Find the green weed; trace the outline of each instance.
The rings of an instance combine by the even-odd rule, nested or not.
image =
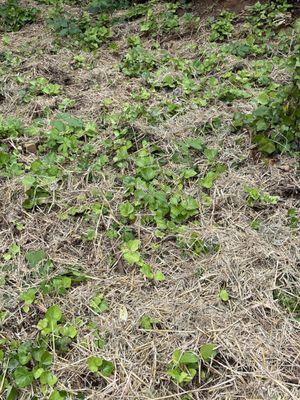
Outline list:
[[[31,23],[35,22],[38,14],[38,10],[33,7],[24,7],[20,4],[19,0],[6,0],[4,4],[0,5],[0,20],[3,31],[18,31],[27,24],[31,24]]]

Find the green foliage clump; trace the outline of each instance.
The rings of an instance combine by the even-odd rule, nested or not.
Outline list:
[[[1,139],[10,138],[16,138],[25,134],[25,128],[23,124],[18,118],[12,117],[5,118],[4,116],[0,115],[0,137]]]
[[[24,26],[31,23],[35,22],[38,12],[37,8],[29,7],[24,7],[20,4],[19,0],[6,0],[5,4],[0,5],[0,30],[9,31],[18,31]]]
[[[99,15],[96,19],[91,17],[89,13],[85,12],[79,19],[67,14],[62,14],[61,10],[57,10],[48,20],[48,26],[54,30],[58,34],[62,37],[69,37],[73,39],[72,43],[76,42],[81,47],[86,50],[96,50],[104,43],[108,42],[113,36],[112,32],[108,26],[110,19],[106,14]]]
[[[41,151],[47,151],[56,152],[67,158],[71,157],[74,154],[79,152],[80,146],[83,142],[85,138],[93,137],[97,133],[97,129],[95,123],[89,123],[85,124],[81,119],[72,116],[66,113],[61,113],[56,116],[55,120],[52,121],[50,130],[47,135],[47,140],[41,147]]]
[[[99,374],[103,377],[106,378],[110,377],[113,373],[115,368],[113,362],[107,360],[101,357],[97,356],[92,356],[88,358],[87,363],[88,368],[91,372],[95,374]]]
[[[248,128],[252,135],[252,139],[260,151],[268,155],[278,152],[299,152],[300,136],[300,51],[299,53],[300,46],[299,42],[300,24],[298,19],[295,27],[295,31],[298,36],[297,40],[294,44],[294,55],[290,60],[290,67],[292,71],[292,83],[288,85],[278,85],[274,88],[261,94],[257,100],[258,106],[251,114],[237,113],[234,116],[233,123],[234,129],[239,129],[244,126]]]
[[[300,297],[298,284],[297,279],[295,276],[288,274],[284,274],[279,276],[276,282],[276,287],[273,291],[273,299],[288,313],[294,318],[300,321]]]
[[[209,24],[211,29],[210,40],[211,41],[213,42],[218,41],[223,41],[231,37],[234,30],[234,27],[233,22],[235,18],[235,14],[231,12],[227,11],[225,11],[220,13],[218,17],[210,19]]]
[[[278,152],[293,152],[299,150],[300,128],[300,105],[299,88],[288,86],[281,86],[275,91],[265,95],[263,100],[264,104],[261,104],[250,114],[235,113],[233,122],[234,128],[239,128],[246,126],[252,134],[252,140],[257,146],[260,151],[268,155]]]
[[[199,379],[205,380],[208,376],[208,372],[206,368],[205,369],[205,364],[210,362],[212,361],[216,354],[216,346],[211,343],[206,343],[201,346],[198,355],[196,352],[190,351],[175,350],[172,356],[172,361],[167,372],[173,381],[180,385],[186,384],[190,382],[200,373]],[[204,365],[200,367],[202,362]]]
[[[263,192],[257,188],[253,187],[245,187],[244,190],[246,194],[247,192],[247,204],[252,207],[256,206],[259,204],[274,204],[274,205],[278,203],[279,197],[277,196],[272,196],[267,193]]]
[[[122,62],[120,66],[121,71],[126,75],[130,77],[137,77],[148,76],[150,71],[151,71],[157,67],[157,62],[155,57],[152,52],[147,51],[141,46],[136,46],[129,49]]]
[[[261,35],[268,30],[276,28],[281,26],[284,21],[285,13],[290,10],[291,6],[287,0],[275,0],[262,3],[260,2],[255,3],[250,9],[250,12],[246,19],[245,32],[251,30],[257,35]]]
[[[146,15],[146,19],[141,24],[141,32],[149,34],[156,37],[159,35],[166,34],[175,30],[179,29],[179,18],[177,14],[178,4],[167,3],[167,9],[161,13],[156,14],[153,8],[149,8]]]
[[[52,346],[58,353],[68,351],[70,343],[76,338],[77,332],[76,328],[68,323],[65,323],[63,315],[60,309],[56,304],[48,308],[43,319],[38,322],[37,327],[39,333],[36,339],[24,342],[4,340],[1,340],[1,347],[5,348],[0,352],[1,360],[6,366],[6,375],[0,375],[2,387],[6,393],[8,399],[16,399],[20,389],[29,387],[34,384],[39,385],[45,393],[57,383],[58,379],[52,371],[53,361]],[[30,303],[34,297],[34,292],[28,292],[24,298]],[[15,394],[14,397],[11,393]]]
[[[52,96],[60,94],[61,90],[61,86],[58,84],[50,83],[47,78],[42,77],[38,77],[30,82],[29,92],[33,95],[39,95],[43,94],[47,95]]]
[[[126,241],[121,247],[121,250],[125,261],[130,265],[134,265],[138,266],[145,277],[149,279],[153,279],[157,281],[163,281],[165,278],[162,272],[158,271],[154,273],[151,266],[143,260],[142,256],[139,250],[141,245],[140,240],[136,239]]]

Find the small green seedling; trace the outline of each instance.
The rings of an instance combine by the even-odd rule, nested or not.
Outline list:
[[[292,208],[290,209],[289,209],[287,213],[288,223],[291,229],[292,228],[297,228],[297,227],[299,223],[299,219],[298,214],[296,209]]]
[[[230,301],[229,300],[229,295],[227,291],[228,290],[222,289],[221,289],[218,296],[219,296],[219,299],[224,302]]]
[[[150,330],[154,329],[155,326],[160,323],[160,320],[157,319],[147,315],[144,315],[140,320],[140,325],[142,329],[146,330]]]
[[[99,314],[109,310],[109,306],[106,300],[105,299],[103,294],[98,294],[91,299],[89,304],[91,308],[95,313]]]
[[[61,85],[57,84],[50,83],[47,79],[43,77],[40,77],[30,81],[29,85],[29,90],[30,94],[35,95],[40,95],[44,94],[46,95],[53,96],[57,95],[61,93]]]
[[[9,248],[7,252],[3,254],[3,259],[6,261],[10,261],[10,260],[15,258],[20,252],[20,246],[15,243],[13,243]]]
[[[172,362],[170,367],[167,372],[168,374],[174,381],[180,385],[187,383],[193,380],[196,375],[199,368],[199,357],[193,351],[188,351],[184,352],[180,350],[175,350],[172,356]]]
[[[278,203],[279,197],[277,196],[272,196],[267,193],[260,191],[260,189],[253,187],[245,187],[244,190],[246,194],[247,192],[247,200],[246,198],[247,204],[251,207],[253,207],[259,204],[269,204],[274,205]]]
[[[40,264],[48,259],[48,257],[45,251],[43,250],[30,250],[26,253],[25,258],[29,268],[36,268]]]
[[[57,329],[58,323],[62,318],[62,313],[60,309],[57,305],[52,305],[54,306],[49,307],[45,314],[45,318],[39,321],[38,325],[37,323],[37,327],[41,332],[41,334],[45,336],[51,333],[54,333]]]
[[[108,361],[101,357],[96,356],[92,356],[88,358],[87,363],[88,368],[91,372],[96,374],[97,373],[101,375],[102,377],[106,378],[110,377],[113,373],[115,368],[114,364],[110,361]]]
[[[127,218],[130,220],[134,220],[135,218],[135,209],[133,205],[129,202],[123,202],[125,203],[121,203],[119,207],[120,213],[122,217]]]
[[[135,265],[139,266],[142,273],[149,279],[153,279],[159,281],[163,281],[165,278],[164,274],[160,271],[154,273],[151,266],[143,261],[139,250],[141,244],[140,240],[134,239],[135,240],[130,240],[124,243],[121,247],[122,252],[125,260],[129,265]]]
[[[35,301],[36,297],[37,289],[33,288],[31,288],[21,294],[20,297],[21,300],[24,301],[24,304],[22,308],[25,313],[27,313],[29,310],[31,304]]]

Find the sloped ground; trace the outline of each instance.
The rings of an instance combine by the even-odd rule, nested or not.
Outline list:
[[[0,151],[10,156],[9,162],[0,159],[0,203],[1,297],[2,399],[18,384],[15,370],[16,349],[28,341],[47,349],[54,359],[48,369],[58,378],[57,383],[42,386],[38,377],[17,390],[16,398],[65,399],[299,399],[299,332],[299,238],[295,211],[299,205],[297,187],[297,159],[291,152],[267,157],[256,150],[246,129],[232,130],[233,112],[253,112],[258,97],[277,84],[289,84],[291,77],[286,60],[291,55],[295,33],[290,12],[280,14],[270,29],[275,35],[263,34],[243,56],[234,54],[229,43],[244,41],[254,28],[245,25],[250,11],[246,9],[236,16],[230,36],[211,41],[212,28],[206,17],[186,16],[181,8],[171,13],[170,21],[156,26],[148,15],[148,25],[140,30],[146,16],[122,22],[128,10],[117,11],[112,15],[119,18],[112,26],[113,37],[93,51],[84,51],[85,45],[68,36],[62,38],[47,26],[47,17],[53,15],[54,6],[30,2],[41,10],[37,21],[3,37],[1,47],[1,110]],[[168,373],[174,350],[193,351],[197,356],[202,345],[214,343],[215,353],[208,361],[200,357],[195,378],[179,386]],[[37,325],[52,305],[57,305],[63,314],[58,326],[72,326],[77,333],[69,336],[56,329],[40,338],[41,324]],[[93,355],[114,363],[114,369],[109,377],[90,371],[87,361]],[[247,187],[278,198],[250,199]],[[76,17],[83,7],[66,4],[63,9]],[[165,6],[153,4],[146,6],[156,13],[166,13]],[[37,363],[33,358],[22,363],[28,374]],[[24,128],[11,121],[7,129],[9,117],[21,119]],[[130,253],[128,246],[139,239],[139,248]],[[39,84],[35,80],[41,77],[48,79]],[[51,85],[59,85],[58,94]],[[59,117],[62,111],[70,116]]]

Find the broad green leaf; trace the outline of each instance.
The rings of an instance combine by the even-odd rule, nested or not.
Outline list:
[[[62,313],[60,309],[57,305],[52,305],[54,306],[50,306],[46,312],[45,317],[48,321],[60,321],[60,320],[62,317]]]
[[[257,132],[264,131],[268,128],[269,124],[263,119],[258,119],[260,120],[257,120],[255,124],[255,129],[256,127]]]
[[[157,170],[149,167],[147,168],[143,168],[140,170],[140,174],[143,179],[148,182],[154,179],[157,174]]]
[[[105,360],[103,360],[103,362],[100,368],[100,372],[103,376],[108,377],[110,377],[112,374],[115,368],[113,363],[109,361]]]
[[[215,180],[217,179],[217,174],[215,172],[211,171],[210,170],[200,182],[201,186],[208,189],[212,188],[213,185]]]
[[[31,250],[26,253],[25,258],[29,266],[29,267],[34,268],[41,262],[47,259],[47,255],[44,250]]]
[[[58,379],[53,373],[49,371],[45,371],[40,375],[39,379],[41,384],[44,385],[54,386],[57,383]]]
[[[37,327],[38,330],[45,330],[43,329],[47,328],[48,324],[49,321],[45,318],[43,319],[42,319],[38,322]]]
[[[203,153],[210,163],[211,163],[215,160],[218,155],[218,150],[213,148],[205,148],[203,152]]]
[[[89,370],[94,373],[98,371],[103,362],[103,359],[100,357],[94,356],[92,356],[88,358],[87,363]]]
[[[197,172],[193,169],[187,168],[189,169],[185,169],[183,172],[183,177],[186,179],[188,179],[197,175]]]
[[[123,256],[124,256],[125,261],[126,261],[131,265],[138,264],[140,260],[140,253],[138,252],[125,252]]]
[[[186,351],[181,354],[179,361],[180,364],[193,364],[198,362],[199,361],[198,356],[194,353],[190,351]]]
[[[178,349],[173,352],[172,359],[175,364],[189,364],[198,363],[198,356],[194,353],[190,351],[183,352],[182,350]]]
[[[143,263],[140,268],[140,270],[145,276],[146,277],[149,279],[153,279],[154,277],[154,273],[153,275],[152,269],[150,265],[146,263]]]
[[[157,271],[154,275],[154,279],[157,281],[164,281],[165,279],[165,275],[161,272],[163,271]]]
[[[34,374],[34,378],[36,379],[40,378],[40,377],[45,370],[43,369],[45,368],[38,368],[32,373]]]
[[[120,210],[121,215],[126,218],[130,216],[134,213],[134,209],[133,205],[128,202],[124,202],[126,203],[122,203],[119,208]]]
[[[206,362],[210,361],[213,358],[216,353],[215,349],[215,345],[211,343],[209,343],[202,345],[200,348],[200,354],[202,359]]]
[[[158,324],[160,321],[157,319],[155,319],[147,315],[145,315],[141,318],[140,323],[140,325],[142,329],[148,330],[152,330],[154,324]]]
[[[97,313],[101,313],[107,311],[109,308],[107,301],[104,299],[104,295],[103,294],[99,294],[92,298],[90,302],[90,307]]]
[[[39,348],[39,349],[33,351],[33,356],[36,361],[38,361],[41,366],[46,367],[51,365],[53,361],[53,357],[51,353],[43,348]]]
[[[68,337],[73,339],[74,338],[75,338],[77,334],[77,330],[74,326],[70,325],[68,326],[60,326],[59,331],[60,332],[62,336]]]
[[[25,175],[23,179],[22,180],[23,186],[24,184],[25,190],[26,190],[30,189],[34,184],[36,182],[36,178],[34,176],[30,175]]]
[[[33,381],[34,377],[32,372],[27,368],[23,366],[16,368],[16,369],[13,374],[13,376],[17,386],[20,388],[23,388],[31,385]]]
[[[257,97],[257,101],[259,104],[266,105],[269,103],[270,99],[267,93],[263,92]]]
[[[228,292],[224,289],[222,289],[221,291],[220,289],[219,296],[219,297],[222,301],[227,302],[229,300],[229,296]]]
[[[65,400],[67,395],[66,392],[62,392],[57,390],[54,390],[51,394],[49,398],[49,400]]]
[[[20,298],[24,301],[26,305],[29,305],[33,303],[35,299],[35,296],[37,292],[37,289],[31,288],[25,292],[21,294]]]
[[[130,240],[127,242],[126,243],[127,246],[130,251],[133,252],[137,251],[140,247],[141,243],[141,241],[137,239],[133,239],[135,240]]]
[[[189,195],[186,199],[182,200],[182,207],[186,210],[190,211],[198,209],[198,205],[197,200],[190,196]]]

